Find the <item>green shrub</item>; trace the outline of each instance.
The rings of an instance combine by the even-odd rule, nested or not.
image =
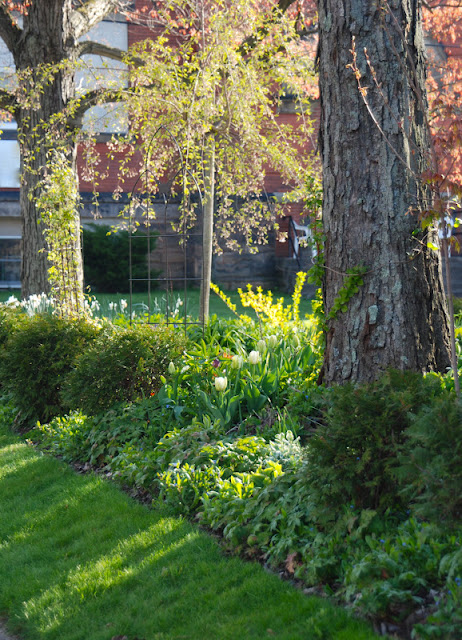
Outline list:
[[[80,409],[86,413],[93,414],[106,410],[116,403],[131,401],[156,393],[161,385],[161,376],[165,374],[170,361],[176,361],[184,347],[184,338],[182,333],[167,327],[140,325],[131,327],[107,326],[100,334],[77,359],[75,368],[69,373],[62,395],[65,403],[73,409]]]
[[[457,317],[462,315],[462,298],[453,297],[453,301],[454,313]]]
[[[15,331],[19,329],[23,320],[25,320],[26,316],[24,312],[21,308],[0,304],[0,349],[4,346],[7,340]]]
[[[399,508],[403,501],[394,472],[397,465],[397,456],[402,450],[407,437],[406,431],[411,422],[410,415],[417,413],[424,404],[431,403],[435,397],[442,392],[440,379],[436,376],[425,377],[418,373],[390,371],[377,381],[360,387],[349,384],[331,389],[327,397],[328,407],[325,424],[319,424],[309,443],[310,472],[308,480],[318,497],[318,503],[326,505],[326,513],[330,518],[335,512],[334,505],[350,502],[355,508],[384,510],[389,507]]]
[[[128,230],[120,230],[110,233],[112,227],[105,225],[91,224],[83,230],[83,252],[85,284],[90,287],[92,292],[101,292],[112,293],[129,291],[129,268],[130,242]],[[133,235],[131,247],[132,278],[136,279],[140,278],[144,279],[148,277],[147,257],[148,251],[148,239],[144,237],[137,237],[144,234],[141,230],[138,235]],[[133,291],[145,291],[147,287],[146,282],[132,282]],[[152,234],[150,243],[151,252],[155,247],[156,236]],[[151,270],[151,279],[155,279],[159,275],[158,271]]]
[[[411,425],[407,431],[408,442],[400,457],[400,468],[396,471],[403,487],[403,494],[415,502],[411,508],[421,517],[428,518],[435,522],[444,522],[446,525],[462,521],[462,405],[454,394],[447,393],[438,398],[429,406],[423,406],[416,416],[412,417]]]
[[[21,420],[26,427],[37,420],[47,422],[54,417],[63,413],[67,407],[62,400],[60,392],[65,377],[72,368],[75,358],[95,337],[98,331],[95,326],[83,320],[70,320],[51,315],[37,315],[32,317],[24,318],[7,340],[1,353],[0,362],[0,373],[4,389],[11,393],[13,400],[20,412]]]
[[[9,338],[20,328],[22,321],[26,319],[27,316],[21,308],[0,304],[0,363],[2,356],[2,352]],[[0,389],[4,389],[3,378],[2,376],[0,379]]]

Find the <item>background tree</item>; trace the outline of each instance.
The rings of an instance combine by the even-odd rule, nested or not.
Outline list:
[[[36,203],[47,162],[47,154],[51,146],[61,147],[72,170],[76,176],[77,131],[80,127],[83,114],[87,108],[95,104],[97,96],[94,90],[76,98],[75,74],[77,61],[84,53],[95,53],[120,59],[123,53],[91,41],[81,42],[81,38],[112,11],[125,8],[126,0],[34,0],[19,2],[0,0],[0,36],[13,56],[16,72],[16,87],[0,90],[0,107],[8,111],[17,120],[21,162],[20,204],[22,219],[22,264],[21,277],[23,298],[35,293],[49,291],[47,255],[43,229],[38,223],[40,216]],[[76,209],[75,256],[81,256],[78,217],[80,213]],[[76,275],[82,283],[82,266],[80,257]]]
[[[78,60],[86,53],[96,54],[120,60],[124,52],[88,40],[84,42],[80,39],[112,11],[125,11],[130,20],[153,23],[153,18],[166,3],[150,1],[133,3],[124,0],[0,0],[0,36],[13,56],[16,72],[16,84],[9,89],[0,89],[0,107],[9,112],[17,121],[21,160],[21,183],[20,204],[23,223],[22,234],[22,295],[26,297],[31,294],[49,290],[46,245],[41,228],[38,224],[39,216],[36,205],[48,151],[59,146],[66,154],[71,170],[75,172],[77,140],[83,116],[88,108],[105,99],[101,92],[92,90],[76,97],[75,73]],[[268,12],[270,24],[275,12],[289,10],[295,0],[281,0],[277,1],[261,1],[261,12]],[[80,255],[78,233],[75,237],[75,254]],[[81,263],[77,272],[81,281]],[[114,95],[106,99],[121,99]],[[139,9],[133,10],[134,3]],[[76,230],[78,220],[76,211]]]
[[[203,194],[203,288],[201,316],[207,318],[212,258],[212,241],[215,226],[215,251],[224,246],[239,251],[243,245],[255,248],[265,240],[268,230],[275,225],[274,210],[264,199],[264,177],[268,166],[278,170],[289,187],[303,189],[313,171],[313,153],[307,150],[312,128],[305,99],[309,86],[314,87],[312,63],[298,37],[295,23],[280,12],[276,15],[261,13],[261,2],[185,0],[171,4],[172,25],[168,21],[170,13],[164,19],[165,30],[162,37],[137,43],[130,55],[138,62],[132,73],[132,87],[128,100],[132,121],[132,137],[143,142],[143,167],[150,169],[146,189],[155,193],[161,183],[174,175],[173,187],[184,196],[182,224],[194,222],[194,209],[187,205],[190,194],[200,189]],[[283,91],[299,95],[300,119],[296,127],[280,124],[277,113]],[[258,39],[252,40],[252,34],[258,34]]]
[[[419,370],[445,370],[449,364],[448,325],[438,256],[427,247],[427,235],[421,231],[418,213],[431,207],[431,194],[422,183],[421,176],[428,167],[429,140],[425,119],[425,61],[420,2],[401,0],[393,3],[352,1],[340,12],[335,0],[319,0],[320,49],[319,62],[321,101],[321,141],[324,192],[323,219],[325,238],[325,270],[323,290],[327,320],[327,336],[323,375],[325,383],[372,380],[388,367]],[[361,77],[362,95],[354,71]]]

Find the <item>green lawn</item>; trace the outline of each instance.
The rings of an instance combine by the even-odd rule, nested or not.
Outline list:
[[[169,314],[175,309],[179,297],[183,303],[179,308],[180,317],[183,317],[185,308],[188,315],[197,318],[199,314],[200,295],[198,289],[188,289],[185,299],[184,290],[171,292],[168,294]],[[135,293],[132,297],[132,309],[140,312],[149,302],[152,310],[158,308],[165,314],[167,296],[165,292],[159,291],[153,291],[149,300],[147,293]],[[115,303],[120,310],[120,301],[124,300],[130,303],[130,297],[128,293],[118,294],[105,294],[101,293],[94,296],[101,306],[101,314],[109,318],[116,312],[111,312],[109,303]],[[210,297],[210,315],[216,314],[218,316],[228,318],[234,315],[222,300],[212,291]],[[246,313],[252,316],[252,311],[243,307],[240,303],[240,298],[237,291],[225,291],[226,294],[237,307],[238,313]],[[304,298],[301,302],[300,309],[300,316],[311,313],[311,299]],[[9,291],[0,289],[0,302],[5,302],[12,294],[20,299],[20,290]],[[273,291],[273,302],[283,296],[285,305],[293,304],[291,296],[277,291]]]
[[[2,426],[0,432],[0,615],[8,618],[8,629],[28,640],[109,640],[125,636],[129,640],[170,640],[183,639],[240,640],[274,638],[289,640],[328,639],[372,640],[377,637],[365,623],[355,620],[344,610],[323,599],[305,596],[289,584],[266,572],[260,565],[224,555],[214,539],[183,519],[172,517],[158,509],[151,510],[135,502],[108,482],[94,475],[78,475],[62,462],[44,455],[21,441]]]

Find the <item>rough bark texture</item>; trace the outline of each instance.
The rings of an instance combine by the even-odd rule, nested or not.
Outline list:
[[[74,75],[72,68],[53,73],[53,80],[45,83],[35,100],[31,100],[32,93],[38,89],[43,65],[57,65],[68,58],[71,62],[75,42],[70,31],[71,0],[49,0],[45,2],[32,2],[28,13],[24,18],[23,35],[13,54],[26,100],[20,103],[17,113],[18,137],[21,150],[21,172],[22,180],[20,198],[22,221],[22,266],[21,277],[23,297],[49,290],[46,248],[41,226],[38,222],[39,213],[36,208],[35,201],[46,164],[50,143],[64,145],[71,161],[75,163],[75,141],[71,135],[64,136],[65,122],[61,122],[58,131],[48,130],[50,119],[62,111],[75,94]]]
[[[122,0],[91,0],[75,3],[71,0],[31,0],[20,29],[12,20],[10,10],[0,4],[0,35],[12,53],[18,75],[19,88],[15,96],[6,92],[1,97],[0,106],[11,106],[18,124],[18,138],[21,155],[21,181],[20,200],[22,220],[22,268],[21,277],[23,297],[49,291],[46,249],[35,201],[47,162],[47,152],[58,145],[64,150],[71,164],[75,169],[76,153],[76,138],[72,126],[79,126],[74,114],[65,112],[75,97],[74,63],[82,51],[77,39],[117,6],[123,4]],[[83,284],[83,273],[80,248],[80,233],[75,233],[76,254],[80,259],[79,278]],[[80,229],[78,214],[76,210],[76,229]],[[85,106],[85,97],[80,102]]]
[[[377,378],[384,369],[443,370],[449,365],[448,323],[438,254],[428,249],[415,212],[428,206],[428,197],[417,178],[428,162],[428,138],[425,124],[424,53],[420,17],[420,0],[389,0],[389,12],[381,0],[319,0],[320,39],[321,137],[324,190],[323,220],[325,235],[325,274],[323,289],[326,312],[331,311],[348,269],[362,265],[367,268],[364,283],[349,301],[346,310],[329,319],[323,375],[324,383],[364,382]],[[363,99],[351,67],[353,37],[355,42],[362,86],[369,88]],[[364,48],[371,61],[380,87],[379,92],[367,63]]]

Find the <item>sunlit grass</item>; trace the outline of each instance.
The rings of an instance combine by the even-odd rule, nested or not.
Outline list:
[[[237,640],[275,638],[290,640],[318,638],[364,640],[376,637],[368,627],[324,599],[306,597],[290,585],[265,572],[259,565],[224,556],[214,540],[184,520],[172,517],[159,510],[148,510],[102,479],[93,475],[78,475],[65,465],[20,442],[0,426],[0,615],[8,616],[10,629],[28,640],[106,640],[125,635],[130,640],[190,639]]]
[[[131,301],[132,311],[139,315],[149,308],[152,313],[166,313],[168,300],[169,316],[177,310],[177,318],[182,319],[185,313],[196,320],[199,316],[200,300],[200,293],[198,289],[188,289],[185,296],[184,290],[168,292],[156,290],[151,292],[150,296],[146,293],[133,293]],[[100,293],[90,297],[96,299],[100,308],[97,312],[98,315],[113,319],[121,310],[121,303],[127,318],[130,311],[130,294]],[[225,318],[234,317],[233,313],[215,293],[210,292],[210,314]],[[238,314],[245,313],[253,317],[253,312],[248,308],[244,308],[241,304],[239,295],[237,291],[227,292],[226,294],[236,306]],[[311,313],[311,300],[303,298],[300,305],[300,317],[303,318],[307,314]],[[285,306],[293,304],[291,296],[274,290],[273,295],[274,300],[283,297]],[[20,291],[0,291],[0,302],[5,302],[12,294],[20,300]],[[181,304],[177,304],[180,298]]]

